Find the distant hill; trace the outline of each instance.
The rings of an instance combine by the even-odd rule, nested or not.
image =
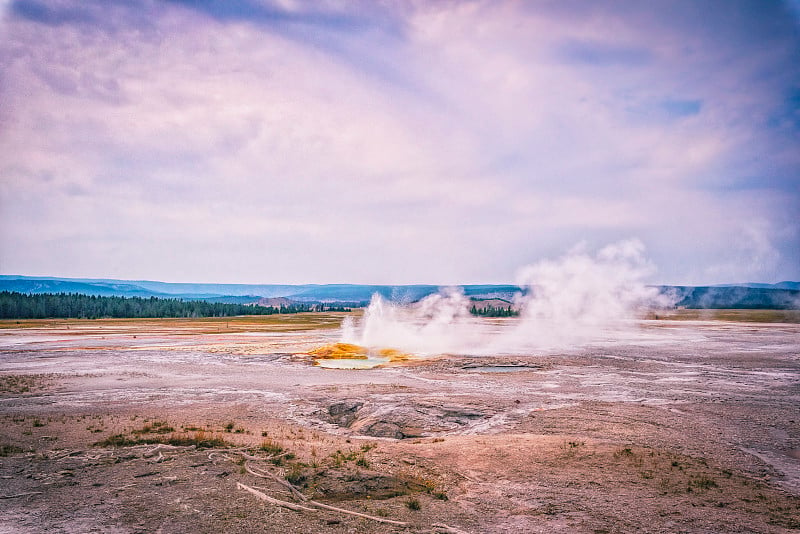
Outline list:
[[[796,309],[800,308],[800,290],[776,288],[772,286],[766,287],[726,286],[716,287],[662,286],[662,290],[673,294],[677,297],[675,305],[681,307],[700,309]]]
[[[347,303],[351,305],[366,305],[375,293],[395,302],[413,302],[439,291],[440,285],[370,285],[348,284],[308,284],[300,285],[172,283],[152,281],[128,281],[108,279],[85,279],[32,277],[9,275],[0,275],[0,291],[4,290],[32,294],[64,292],[103,296],[128,296],[174,298],[189,300],[204,300],[212,302],[245,304],[256,302],[260,299],[284,298],[291,302],[322,303]],[[482,298],[501,298],[510,299],[521,290],[517,286],[503,285],[467,285],[462,287],[466,295]]]
[[[465,296],[477,299],[499,299],[507,301],[513,300],[516,295],[525,292],[523,288],[513,285],[469,285],[464,287]]]
[[[294,303],[318,303],[342,305],[352,307],[365,306],[376,293],[393,302],[408,303],[417,301],[440,290],[441,286],[431,285],[305,284],[301,285],[271,284],[228,284],[172,283],[152,281],[128,281],[124,280],[33,277],[0,274],[0,290],[27,294],[64,293],[104,296],[178,298],[184,300],[202,300],[210,303],[251,304],[259,302],[283,302],[285,306]],[[755,283],[713,286],[657,286],[662,290],[675,295],[679,306],[690,308],[752,308],[793,309],[800,308],[800,282],[785,281],[777,284],[761,284]],[[526,290],[514,285],[495,285],[460,285],[467,297],[480,300],[495,299],[510,301]]]
[[[745,287],[750,288],[773,289],[779,289],[800,290],[800,282],[785,281],[774,284],[756,283],[730,284],[723,284],[708,287]]]
[[[73,281],[58,279],[33,279],[1,278],[0,283],[0,290],[29,294],[56,293],[74,293],[98,296],[129,296],[148,297],[152,296],[161,297],[170,296],[164,293],[154,292],[139,286],[119,281],[112,283],[96,283],[88,281]]]
[[[376,293],[389,300],[397,302],[414,302],[439,291],[439,286],[429,285],[416,285],[396,286],[374,285],[332,284],[304,288],[303,290],[287,295],[289,299],[301,302],[313,301],[318,302],[338,302],[342,301],[367,303]]]
[[[89,279],[45,277],[32,277],[13,275],[0,275],[0,290],[16,291],[34,293],[56,292],[68,287],[75,288],[70,290],[63,290],[87,294],[122,296],[170,296],[174,298],[199,298],[206,299],[236,296],[249,297],[256,296],[255,300],[261,297],[286,296],[287,294],[308,288],[317,287],[313,285],[233,284],[176,283],[152,281],[130,281],[110,279]],[[72,286],[64,284],[81,284],[81,286]],[[18,286],[22,289],[11,289]],[[49,287],[54,289],[44,289]]]

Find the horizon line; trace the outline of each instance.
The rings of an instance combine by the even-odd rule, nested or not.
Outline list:
[[[421,283],[369,283],[347,282],[305,282],[301,283],[267,282],[254,283],[250,282],[178,282],[140,278],[141,279],[60,276],[8,274],[0,273],[0,278],[37,279],[42,280],[91,281],[98,282],[107,281],[135,283],[139,282],[178,285],[250,286],[369,286],[402,287],[425,286],[441,288],[475,286],[510,286],[520,288],[525,286],[516,283],[506,282],[453,283],[441,284],[427,282]],[[776,282],[767,282],[753,281],[698,284],[678,283],[645,283],[644,286],[699,287],[722,287],[727,286],[766,285],[773,286],[786,283],[795,284],[800,284],[800,280],[783,280]]]

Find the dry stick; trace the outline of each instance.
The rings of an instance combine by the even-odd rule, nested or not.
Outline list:
[[[448,534],[467,534],[466,532],[449,526],[445,524],[436,524],[430,525],[438,531],[442,531]]]
[[[382,518],[361,513],[327,505],[313,500],[309,500],[308,503],[322,508],[342,513],[348,514],[373,520],[379,522],[392,524],[400,526],[407,526],[409,523],[400,521]]]
[[[260,457],[248,454],[249,453],[243,452],[237,452],[237,454],[240,454],[243,458],[253,460],[268,460],[272,457]]]
[[[252,455],[246,452],[238,450],[231,450],[246,459],[260,461],[270,461],[287,456],[287,455],[291,454],[291,450],[278,455],[258,456]]]
[[[142,457],[147,458],[154,456],[157,452],[161,456],[161,449],[171,449],[173,450],[177,448],[176,446],[172,446],[164,444],[160,444],[150,450],[143,452]]]
[[[277,482],[286,487],[292,492],[292,494],[301,500],[322,508],[338,512],[357,516],[373,520],[379,522],[393,524],[401,526],[405,526],[409,523],[394,520],[386,519],[361,513],[327,505],[316,501],[310,500],[303,494],[292,484],[279,478],[270,472],[265,471],[260,473],[255,471],[245,462],[244,466],[247,472],[257,477],[270,479]],[[244,485],[237,483],[242,486]]]
[[[229,461],[233,461],[233,459],[226,455],[220,452],[216,451],[210,451],[208,454],[208,459],[213,461],[213,457],[217,456],[221,456],[224,459]]]
[[[287,481],[281,479],[275,475],[267,471],[256,472],[246,462],[244,465],[246,471],[255,476],[272,480],[289,489],[294,496],[302,501],[308,501],[308,498],[303,494],[292,484]]]
[[[249,486],[237,482],[237,488],[246,490],[247,491],[260,499],[275,505],[282,506],[297,511],[303,511],[316,512],[318,510],[304,506],[276,499],[265,494]]]
[[[369,515],[328,505],[315,501],[307,501],[308,503],[320,508],[373,520],[378,522],[392,524],[400,526],[407,526],[409,523]],[[273,498],[253,488],[238,482],[237,483],[237,488],[244,489],[257,497],[270,503],[289,508],[298,511],[318,511],[318,510],[304,506],[291,503]]]
[[[9,499],[23,497],[33,495],[42,494],[43,492],[36,491],[34,492],[27,492],[18,494],[8,495],[0,495],[0,499]]]

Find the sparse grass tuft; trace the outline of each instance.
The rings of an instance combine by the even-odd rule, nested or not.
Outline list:
[[[274,441],[270,439],[264,439],[259,448],[262,451],[274,456],[280,454],[284,451],[283,447]]]
[[[287,481],[296,486],[300,486],[305,482],[307,478],[303,469],[305,465],[299,462],[295,462],[289,465],[289,469],[286,470],[285,477]]]
[[[45,385],[47,380],[46,375],[0,375],[0,394],[4,393],[17,394],[28,393],[38,389],[42,389]]]
[[[349,451],[346,453],[340,450],[338,450],[330,454],[331,463],[333,467],[339,468],[351,461],[356,461],[360,458],[363,458],[363,454],[361,454],[357,451]]]
[[[689,488],[708,489],[715,488],[719,487],[715,480],[711,478],[704,475],[699,476],[699,477],[691,479],[688,484]]]
[[[127,437],[123,434],[116,434],[109,436],[105,439],[94,443],[95,446],[106,447],[118,447],[131,446],[143,443],[148,443],[149,441],[138,439],[134,440]]]
[[[0,457],[5,457],[10,455],[19,453],[23,452],[23,449],[12,445],[2,443],[4,444],[0,444]]]
[[[137,435],[147,434],[151,433],[156,434],[166,434],[171,433],[176,430],[165,421],[155,421],[149,424],[145,424],[142,428],[133,430],[132,429],[131,433]]]
[[[204,431],[199,431],[193,436],[174,434],[165,440],[167,444],[179,446],[189,446],[193,445],[199,448],[226,448],[235,445],[222,438],[211,435],[207,435]]]
[[[222,438],[207,434],[200,430],[193,435],[183,434],[173,434],[169,436],[161,435],[148,436],[128,437],[123,434],[118,434],[112,435],[103,440],[94,443],[95,446],[108,447],[119,447],[132,446],[146,444],[167,444],[177,446],[194,446],[198,448],[226,448],[235,445]]]
[[[634,456],[635,455],[631,448],[627,447],[614,452],[614,458],[620,458],[625,457],[629,458]]]
[[[419,500],[413,497],[408,499],[405,503],[406,507],[410,510],[415,511],[417,511],[421,509],[421,504]]]

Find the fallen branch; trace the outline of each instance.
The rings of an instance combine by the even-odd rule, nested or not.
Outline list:
[[[401,526],[407,526],[408,523],[400,521],[383,518],[340,508],[309,500],[307,503],[317,507],[332,511],[364,518],[379,522]],[[270,503],[298,511],[318,511],[316,509],[279,500],[269,496],[264,493],[244,484],[237,482],[237,488],[246,490],[260,499]]]
[[[291,491],[292,495],[302,501],[308,501],[308,497],[301,493],[294,485],[267,471],[256,471],[246,463],[244,465],[246,471],[251,474],[258,477],[272,480],[280,484]]]
[[[143,458],[148,458],[153,456],[157,453],[161,456],[161,450],[168,450],[185,449],[188,447],[182,446],[177,446],[165,444],[158,444],[158,445],[142,454]]]
[[[41,494],[44,492],[34,491],[36,492],[27,492],[18,494],[8,495],[0,495],[0,499],[9,499],[22,497]]]
[[[225,451],[233,452],[240,455],[246,459],[258,461],[270,461],[278,459],[287,456],[293,452],[287,451],[281,454],[276,455],[258,456],[247,453],[247,449],[240,450],[238,449],[228,449]]]
[[[258,498],[272,504],[284,507],[296,511],[304,511],[315,512],[319,510],[273,498],[264,493],[244,484],[237,482],[237,489],[244,489]]]
[[[409,523],[400,521],[388,519],[361,513],[327,505],[316,501],[310,500],[308,503],[318,507],[342,513],[356,516],[373,520],[378,522],[392,524],[400,526],[407,526]]]
[[[243,458],[253,460],[263,460],[268,458],[266,458],[258,457],[247,453],[245,452],[238,452],[235,454],[240,454]]]
[[[467,534],[466,532],[449,526],[445,524],[433,524],[431,528],[434,528],[436,532],[442,532],[446,534]]]

